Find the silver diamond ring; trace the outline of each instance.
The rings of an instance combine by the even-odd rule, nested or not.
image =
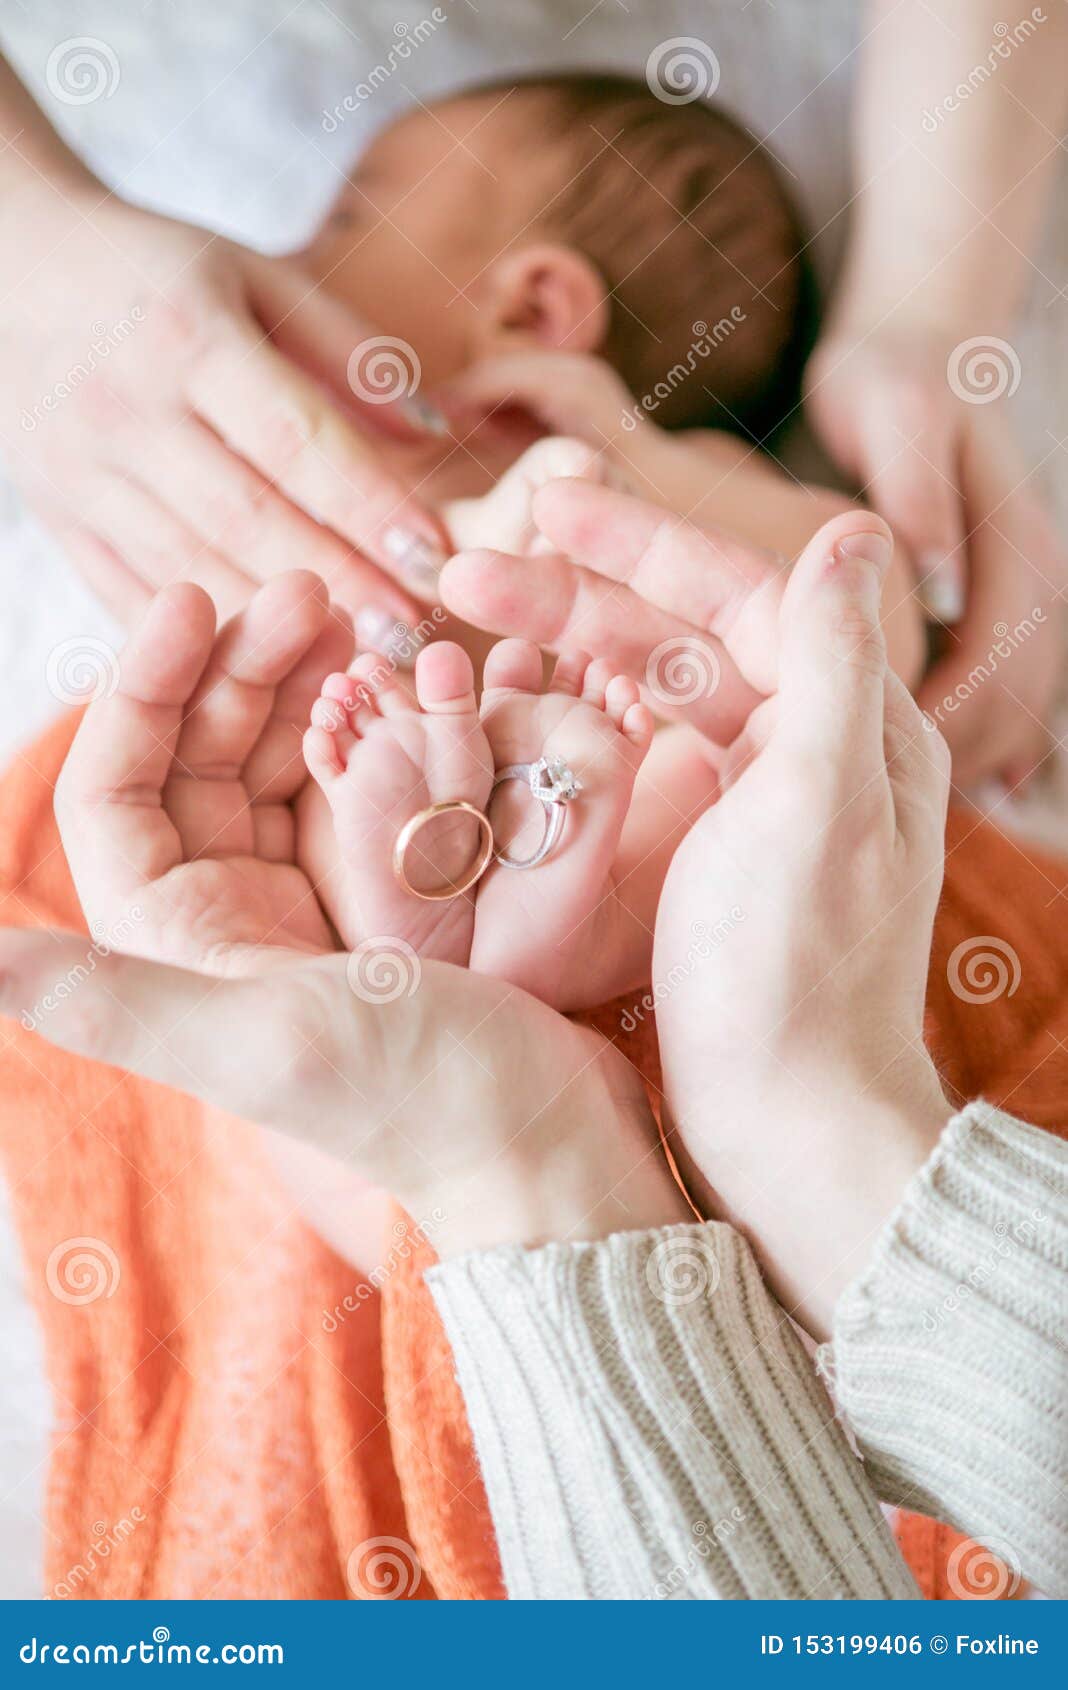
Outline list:
[[[548,857],[559,841],[564,825],[566,807],[581,790],[581,785],[562,757],[542,758],[535,762],[510,765],[495,774],[494,788],[509,780],[519,780],[528,785],[533,796],[545,807],[545,824],[543,836],[536,850],[526,858],[518,859],[507,855],[503,848],[496,850],[495,859],[502,868],[529,869],[535,867]]]

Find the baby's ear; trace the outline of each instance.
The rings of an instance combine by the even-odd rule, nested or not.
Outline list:
[[[579,353],[593,353],[603,349],[608,333],[610,305],[604,281],[593,264],[577,250],[564,244],[538,243],[511,249],[493,263],[482,279],[480,307],[490,313],[498,330],[515,331],[547,348]]]

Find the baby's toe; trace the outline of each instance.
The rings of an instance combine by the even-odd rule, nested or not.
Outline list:
[[[360,655],[350,667],[350,686],[355,685],[360,701],[370,710],[376,711],[384,718],[395,718],[411,712],[415,707],[410,695],[402,683],[397,667],[375,652],[365,652]],[[366,725],[362,721],[359,725],[362,732]]]
[[[645,704],[639,701],[631,704],[627,709],[621,720],[620,729],[623,735],[639,755],[639,761],[645,756],[650,747],[655,729],[655,719],[653,714]]]
[[[613,667],[606,659],[596,659],[588,665],[582,681],[581,696],[583,702],[603,711],[605,707],[607,687],[614,677]]]
[[[618,730],[622,731],[622,725],[628,709],[639,701],[640,693],[637,683],[627,676],[617,674],[612,677],[605,690],[605,712],[612,725]]]
[[[319,700],[312,713],[313,721],[303,736],[302,747],[305,764],[312,778],[322,787],[327,787],[345,771],[346,763],[338,749],[336,731],[320,725],[315,720],[317,708],[323,701]]]
[[[581,692],[583,679],[591,661],[590,654],[583,651],[562,652],[557,660],[550,684],[549,691],[577,698]]]
[[[469,657],[462,647],[449,640],[431,643],[421,651],[417,659],[415,676],[417,697],[421,707],[427,714],[448,716],[473,715],[477,709],[474,687],[474,671]]]
[[[483,672],[483,692],[504,690],[540,693],[542,686],[542,656],[539,648],[530,641],[510,637],[497,643],[486,657]]]

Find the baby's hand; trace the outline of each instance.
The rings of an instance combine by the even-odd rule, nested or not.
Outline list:
[[[580,479],[604,485],[618,485],[618,476],[597,449],[580,439],[554,435],[531,445],[490,490],[480,497],[452,500],[443,505],[441,514],[456,551],[491,549],[519,556],[535,555],[553,549],[534,523],[532,512],[533,497],[543,485],[558,479]]]

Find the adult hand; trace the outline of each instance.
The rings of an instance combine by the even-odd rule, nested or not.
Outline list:
[[[589,649],[647,686],[653,708],[684,720],[721,745],[730,744],[775,678],[773,628],[785,578],[781,559],[714,530],[693,525],[663,509],[588,480],[559,479],[536,488],[529,503],[534,535],[526,556],[483,550],[459,552],[444,569],[438,585],[444,606],[466,621],[497,635],[525,637],[554,651],[568,645]]]
[[[954,753],[954,778],[971,786],[984,776],[999,775],[1011,786],[1026,778],[1046,750],[1045,724],[1061,665],[1064,562],[1041,504],[1032,493],[1007,431],[991,412],[985,387],[1012,378],[1008,355],[993,347],[972,374],[951,336],[853,331],[842,327],[820,343],[806,373],[807,411],[833,457],[884,516],[913,558],[919,594],[934,622],[943,624],[942,654],[928,676],[920,701],[929,710],[950,696],[938,719]],[[968,711],[958,716],[955,689],[978,665],[989,664],[1000,623],[1011,629],[1037,606],[1045,622],[1011,681],[987,688],[968,687]]]
[[[667,1097],[681,1160],[706,1206],[715,1202],[750,1235],[781,1298],[818,1337],[826,1333],[836,1295],[861,1266],[871,1240],[936,1140],[950,1113],[921,1035],[933,920],[942,880],[949,757],[887,664],[879,617],[881,582],[890,560],[890,536],[877,516],[850,512],[821,528],[794,568],[781,607],[778,691],[754,713],[728,764],[725,795],[694,826],[677,851],[663,888],[654,947],[654,987]]]
[[[132,622],[157,587],[180,578],[202,583],[225,615],[242,606],[257,584],[299,561],[321,574],[335,597],[352,608],[369,601],[391,617],[411,618],[412,597],[444,555],[440,525],[378,460],[373,435],[383,428],[416,437],[415,412],[358,402],[345,379],[350,354],[371,332],[338,303],[315,291],[292,261],[260,257],[201,231],[125,205],[92,186],[20,189],[0,215],[0,288],[5,300],[0,342],[7,397],[0,411],[0,439],[22,494],[122,621]]]

